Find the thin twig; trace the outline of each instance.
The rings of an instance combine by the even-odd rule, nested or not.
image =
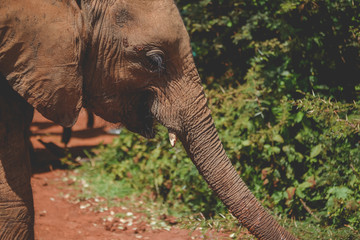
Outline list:
[[[355,168],[351,162],[350,166],[353,171],[357,177],[360,177],[360,174],[359,173]]]
[[[359,232],[352,227],[352,226],[346,224],[343,226],[347,227],[356,233],[357,233]]]
[[[320,221],[320,220],[311,210],[301,198],[300,200],[306,211],[318,221]]]

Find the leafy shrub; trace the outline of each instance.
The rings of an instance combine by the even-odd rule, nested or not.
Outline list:
[[[244,179],[258,198],[264,200],[264,204],[282,213],[286,212],[290,216],[302,219],[311,214],[320,219],[336,226],[348,224],[359,229],[359,217],[360,197],[359,193],[360,176],[358,172],[360,168],[360,108],[358,104],[344,104],[308,95],[297,101],[289,100],[285,97],[279,102],[274,103],[262,98],[265,94],[260,91],[250,92],[251,87],[245,85],[239,88],[227,90],[226,94],[219,94],[214,91],[209,92],[209,96],[216,123],[228,154]]]
[[[102,161],[97,161],[95,168],[103,170],[115,180],[126,181],[127,185],[141,192],[148,189],[156,198],[161,198],[171,206],[181,203],[182,210],[188,212],[202,212],[207,215],[224,208],[218,201],[202,179],[194,165],[182,149],[180,143],[172,149],[168,140],[167,132],[163,127],[159,126],[159,131],[155,139],[148,140],[138,135],[132,133],[126,130],[107,147],[102,146],[99,150],[99,156]]]
[[[238,171],[254,193],[265,205],[289,216],[303,219],[311,215],[322,223],[339,227],[346,224],[360,230],[360,195],[360,139],[359,135],[360,121],[360,84],[359,80],[360,72],[360,4],[359,0],[332,1],[328,0],[241,1],[235,0],[203,0],[197,1],[177,0],[192,40],[193,54],[208,90],[209,105],[213,112],[215,123],[227,153]],[[173,149],[168,142],[166,130],[162,129],[156,139],[149,141],[128,132],[119,136],[112,145],[101,150],[99,155],[102,160],[96,164],[117,179],[121,179],[136,189],[148,189],[171,205],[185,203],[184,211],[200,211],[208,215],[224,211],[224,207],[216,200],[179,144]]]
[[[319,0],[308,1],[298,0],[269,1],[203,0],[196,2],[178,0],[185,23],[191,35],[195,58],[208,88],[216,90],[209,93],[216,123],[228,153],[246,181],[260,199],[266,199],[264,203],[270,207],[276,206],[277,210],[300,218],[313,213],[311,209],[332,224],[338,226],[349,222],[359,228],[357,211],[359,203],[358,191],[359,151],[359,109],[355,102],[359,102],[360,80],[360,1],[341,1]],[[220,87],[226,94],[217,94]],[[302,92],[314,93],[308,96]]]
[[[198,1],[178,0],[178,4],[191,37],[195,58],[201,73],[208,87],[225,86],[234,86],[254,78],[258,80],[263,79],[266,87],[273,90],[273,95],[286,95],[290,97],[297,97],[296,90],[308,92],[312,90],[334,97],[339,100],[344,99],[350,102],[354,99],[359,98],[360,52],[360,0],[346,0],[337,1],[325,0],[286,0],[278,1],[262,0],[258,1],[220,0],[202,0]]]
[[[212,90],[208,92],[209,103],[214,115],[216,125],[227,153],[238,171],[257,197],[267,206],[281,213],[301,219],[311,214],[324,222],[338,226],[346,224],[359,228],[360,217],[359,213],[360,167],[359,106],[354,104],[342,104],[307,95],[302,101],[290,101],[285,98],[276,106],[260,97],[261,91],[250,91],[251,87],[244,86],[234,89],[228,89],[225,93]],[[137,135],[125,131],[108,147],[102,148],[99,155],[101,159],[97,164],[115,179],[125,181],[133,188],[139,190],[149,190],[173,207],[185,203],[184,211],[202,212],[207,216],[224,211],[224,207],[213,194],[179,144],[175,148],[171,148],[167,140],[167,131],[161,127],[158,136],[153,140],[147,140]]]

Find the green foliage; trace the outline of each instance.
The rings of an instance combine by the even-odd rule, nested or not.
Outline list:
[[[216,198],[198,173],[196,168],[187,156],[186,152],[182,150],[181,145],[177,144],[176,148],[171,148],[166,130],[161,126],[155,139],[148,140],[138,135],[131,133],[126,130],[107,147],[102,146],[99,150],[100,154],[98,156],[101,160],[94,163],[93,170],[100,169],[115,180],[123,182],[128,186],[137,191],[141,192],[145,190],[150,191],[157,198],[163,199],[171,208],[179,202],[185,207],[181,210],[188,212],[202,212],[207,215],[224,209],[224,206],[218,202]]]
[[[289,229],[293,232],[295,236],[299,236],[303,240],[307,239],[312,240],[317,239],[328,240],[337,239],[346,240],[350,240],[359,239],[360,237],[359,233],[348,227],[340,228],[330,227],[326,227],[322,226],[315,222],[311,219],[303,221],[292,222],[292,224],[287,223]]]
[[[310,214],[316,214],[323,221],[336,226],[348,224],[359,229],[360,218],[356,211],[359,206],[359,149],[360,51],[360,1],[298,0],[268,1],[204,0],[194,2],[183,0],[177,0],[191,37],[195,59],[208,89],[214,89],[209,92],[210,101],[216,124],[228,154],[256,195],[268,206],[301,219]],[[226,94],[218,94],[219,87]]]
[[[313,215],[323,223],[338,226],[349,225],[359,230],[360,186],[360,129],[360,108],[358,104],[342,104],[306,94],[302,100],[294,101],[284,98],[276,104],[260,97],[265,91],[253,90],[256,86],[243,85],[237,88],[231,88],[223,92],[212,90],[208,92],[209,104],[215,118],[215,123],[230,159],[252,191],[268,207],[292,217],[300,219]],[[224,207],[213,194],[179,144],[173,149],[168,142],[166,129],[161,128],[155,140],[147,140],[135,134],[125,131],[108,147],[102,147],[98,156],[102,161],[96,161],[95,166],[111,176],[115,180],[126,182],[128,186],[138,191],[148,190],[172,207],[185,206],[182,211],[203,212],[207,217],[224,211]]]
[[[208,90],[209,105],[213,113],[215,123],[228,155],[236,168],[255,195],[268,207],[284,215],[303,220],[311,216],[318,224],[338,227],[349,226],[360,231],[360,107],[360,0],[294,0],[272,1],[202,0],[198,1],[176,0],[192,39],[193,54],[201,75]],[[224,207],[210,191],[181,147],[169,148],[166,130],[161,129],[156,139],[149,141],[128,132],[123,133],[111,146],[102,148],[99,156],[102,161],[96,162],[95,167],[137,190],[147,189],[171,206],[182,205],[184,211],[203,212],[207,217],[224,211]]]
[[[284,95],[296,97],[296,90],[301,90],[307,92],[313,90],[342,99],[349,101],[359,97],[358,91],[360,70],[360,0],[343,0],[339,1],[323,0],[286,0],[278,1],[262,0],[258,1],[220,0],[204,0],[198,1],[178,0],[178,5],[184,18],[185,23],[190,33],[195,57],[201,73],[208,87],[235,85],[253,79],[264,80],[264,85],[273,91],[273,95]]]
[[[263,199],[266,206],[299,219],[303,219],[307,216],[312,215],[324,222],[338,226],[349,224],[355,228],[359,229],[360,216],[358,212],[360,205],[359,185],[360,181],[360,110],[359,103],[348,104],[327,100],[307,94],[302,100],[293,101],[284,97],[278,102],[272,102],[264,98],[266,90],[258,91],[248,91],[253,87],[246,85],[233,89],[228,89],[223,95],[213,90],[208,93],[216,125],[228,154],[240,172],[242,177],[259,199]]]

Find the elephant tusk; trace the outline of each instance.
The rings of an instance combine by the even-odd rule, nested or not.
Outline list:
[[[176,143],[177,139],[177,138],[176,134],[169,132],[169,138],[171,146],[174,147]]]

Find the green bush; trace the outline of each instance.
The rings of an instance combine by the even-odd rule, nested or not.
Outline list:
[[[261,0],[257,1],[221,0],[202,0],[198,1],[178,0],[178,4],[191,37],[195,58],[202,76],[208,87],[225,86],[234,86],[254,78],[258,80],[263,79],[266,87],[273,90],[273,95],[286,95],[291,98],[299,97],[295,90],[322,92],[320,93],[333,96],[338,100],[344,99],[350,102],[355,99],[359,99],[360,82],[359,78],[360,72],[360,0],[342,0],[338,1],[324,0],[285,0],[279,1]]]
[[[228,155],[236,168],[257,197],[268,207],[292,217],[303,219],[311,214],[325,223],[337,226],[347,224],[359,229],[360,216],[359,212],[360,194],[360,148],[359,144],[360,112],[359,104],[342,104],[307,95],[303,100],[291,101],[285,98],[276,106],[259,97],[262,93],[258,91],[250,91],[251,87],[245,86],[220,92],[213,90],[208,92],[209,103],[214,115],[216,125]],[[156,139],[148,140],[125,130],[109,147],[102,148],[98,156],[102,161],[97,162],[97,167],[104,170],[116,180],[126,181],[134,190],[149,190],[171,206],[184,205],[184,211],[202,212],[208,216],[224,211],[224,207],[211,192],[180,145],[172,149],[168,142],[166,130],[161,127]]]
[[[338,226],[349,224],[354,227],[359,228],[360,217],[359,212],[360,197],[358,193],[360,189],[360,108],[358,104],[344,104],[308,95],[297,101],[289,100],[285,97],[277,103],[271,102],[261,98],[261,91],[250,92],[251,87],[245,85],[239,88],[227,90],[226,94],[220,94],[213,90],[208,94],[216,124],[227,152],[233,163],[241,173],[242,177],[258,198],[263,200],[265,205],[278,211],[299,219],[303,219],[311,214],[322,221]]]
[[[360,231],[360,138],[359,134],[360,128],[360,51],[360,0],[295,0],[273,1],[202,0],[198,1],[176,0],[192,39],[193,54],[207,89],[209,102],[220,137],[233,164],[254,193],[266,206],[288,216],[303,219],[311,215],[322,223],[339,227],[346,224]],[[168,142],[166,131],[162,127],[156,139],[149,141],[126,131],[109,146],[102,149],[99,156],[103,160],[96,164],[115,179],[125,181],[134,189],[147,189],[172,206],[184,204],[184,211],[200,211],[209,216],[225,210],[223,206],[213,195],[179,144],[173,149]]]
[[[260,199],[266,199],[265,204],[299,218],[315,213],[320,215],[321,219],[337,226],[348,223],[359,228],[359,217],[356,213],[359,203],[358,190],[359,172],[359,110],[358,105],[360,98],[360,0],[344,0],[339,1],[321,0],[294,0],[272,1],[202,0],[196,2],[177,0],[191,37],[195,59],[208,89],[216,89],[209,95],[215,117],[215,121],[228,153],[246,181]],[[219,88],[227,94],[217,94]]]
[[[171,207],[181,206],[185,212],[202,212],[207,215],[211,214],[224,208],[218,201],[202,179],[194,165],[183,150],[180,144],[172,148],[168,140],[167,132],[163,127],[159,126],[159,130],[155,139],[148,140],[138,135],[132,133],[126,130],[107,147],[102,146],[99,150],[100,152],[98,156],[101,160],[97,162],[95,168],[103,170],[115,180],[126,181],[126,185],[140,192],[147,190],[152,193],[155,197],[161,199]]]

